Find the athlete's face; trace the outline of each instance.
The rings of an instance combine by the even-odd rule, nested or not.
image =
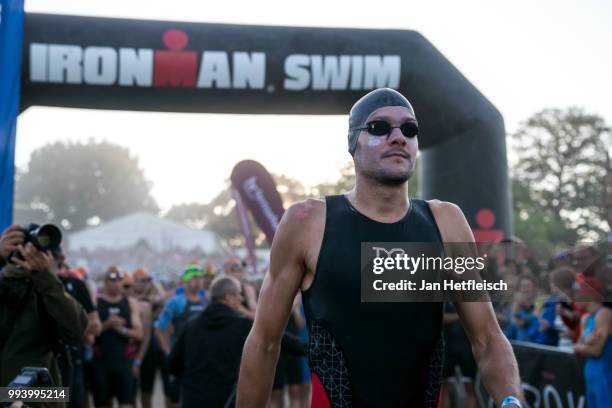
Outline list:
[[[122,292],[122,281],[118,279],[115,279],[107,277],[104,282],[104,287],[107,294],[111,296],[115,296]]]
[[[362,131],[359,137],[354,157],[356,172],[364,176],[375,180],[384,185],[399,185],[405,183],[411,176],[415,167],[418,148],[418,136],[406,137],[398,127],[407,122],[416,123],[415,115],[410,109],[403,107],[384,107],[376,110],[368,117],[366,123],[377,121],[384,121],[393,126],[389,134],[380,136],[370,134],[367,130]]]

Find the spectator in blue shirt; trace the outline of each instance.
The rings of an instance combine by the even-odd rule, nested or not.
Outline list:
[[[169,355],[173,341],[184,327],[186,323],[194,318],[203,311],[207,304],[206,296],[203,286],[204,271],[197,264],[192,264],[187,267],[184,272],[182,278],[182,286],[183,290],[177,293],[169,299],[155,324],[155,330],[160,346],[165,353]]]
[[[539,321],[536,315],[531,311],[520,308],[514,314],[511,322],[504,331],[508,339],[529,342],[533,342],[537,336],[539,325]]]
[[[556,281],[566,281],[573,282],[574,278],[574,272],[567,268],[558,268],[550,274],[549,284],[552,294],[544,303],[540,316],[539,330],[535,341],[539,344],[554,346],[559,346],[560,332],[563,328],[562,321],[559,314],[559,310],[560,302],[569,299],[568,294],[565,293],[557,286]]]
[[[537,283],[534,277],[529,274],[522,274],[518,282],[518,288],[517,299],[513,307],[514,312],[511,321],[504,330],[504,332],[509,340],[517,340],[531,342],[535,341],[538,333],[539,325],[539,320],[537,316],[534,312],[534,303],[537,292]]]

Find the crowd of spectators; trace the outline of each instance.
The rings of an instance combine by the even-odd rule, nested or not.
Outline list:
[[[535,251],[520,243],[512,243],[498,248],[503,248],[501,252],[511,253],[512,257],[503,258],[495,253],[497,275],[509,284],[511,296],[495,305],[500,325],[509,339],[535,343],[548,346],[570,348],[581,338],[581,317],[586,313],[580,302],[580,298],[585,297],[591,288],[599,294],[602,305],[609,305],[612,298],[612,259],[608,245],[580,244],[559,252],[549,259],[539,259]]]
[[[246,262],[228,254],[208,255],[197,249],[156,252],[143,243],[127,250],[72,251],[65,254],[57,249],[49,259],[29,244],[22,251],[22,258],[7,264],[0,276],[5,283],[22,276],[33,281],[32,291],[22,292],[32,318],[17,323],[43,326],[35,304],[44,305],[65,333],[62,339],[73,339],[68,349],[59,352],[42,332],[32,338],[40,349],[37,364],[48,368],[57,384],[69,386],[73,396],[69,406],[110,407],[116,402],[121,407],[151,407],[155,384],[162,383],[167,408],[209,406],[233,406],[241,352],[257,310],[257,300],[265,272],[265,263],[250,268]],[[500,325],[508,339],[571,351],[584,360],[588,400],[595,407],[608,402],[612,380],[612,313],[610,309],[612,289],[612,261],[608,245],[579,245],[560,252],[546,261],[537,257],[536,252],[519,242],[482,245],[481,251],[488,255],[487,279],[502,279],[510,286],[507,297],[493,301]],[[304,356],[307,333],[302,306],[298,295],[289,320],[269,407],[305,407],[310,405],[310,373]],[[447,346],[444,371],[445,380],[459,377],[467,389],[466,407],[475,407],[474,384],[477,369],[456,311],[449,303],[445,309],[444,321]],[[23,237],[15,226],[0,236],[0,258],[4,264],[11,253],[15,252]],[[18,373],[21,361],[0,362],[0,374],[5,384]],[[0,335],[0,347],[9,347],[17,339],[5,330]],[[444,386],[441,408],[448,406],[450,390]],[[62,366],[62,354],[70,354],[70,369]],[[10,313],[0,313],[0,318],[7,319]],[[10,303],[7,310],[18,307]]]
[[[11,283],[14,275],[22,276],[24,286],[34,277],[34,286],[23,295],[33,294],[28,319],[17,318],[18,325],[42,326],[27,340],[41,352],[0,360],[0,373],[5,387],[25,366],[36,366],[49,371],[53,385],[69,387],[71,391],[70,407],[152,407],[155,387],[161,383],[167,407],[233,406],[242,347],[254,319],[264,273],[252,273],[246,262],[228,254],[208,256],[199,250],[170,250],[157,253],[147,246],[140,244],[128,250],[107,250],[66,252],[55,250],[51,258],[27,244],[23,261],[13,259],[6,264],[10,254],[24,243],[21,227],[16,226],[0,235],[0,267],[7,265],[0,273],[0,283]],[[269,407],[307,407],[310,400],[310,377],[305,357],[305,320],[298,296],[283,343],[281,358],[294,364],[279,364]],[[53,342],[45,337],[43,319],[37,316],[37,302],[47,304],[47,309],[65,333],[62,337],[73,340],[66,352],[54,350]],[[4,330],[0,333],[0,350],[23,344],[23,336]],[[7,308],[0,304],[0,319],[10,319],[14,301]],[[63,367],[60,352],[70,354],[70,367]],[[15,288],[6,288],[12,298]]]
[[[487,268],[482,272],[485,279],[492,281],[501,279],[508,284],[508,290],[504,294],[490,293],[500,326],[509,340],[521,342],[536,347],[549,347],[573,353],[585,364],[584,373],[587,386],[587,406],[612,406],[612,327],[612,258],[609,244],[580,244],[558,252],[550,258],[539,256],[534,249],[515,239],[493,244],[480,244],[480,254],[487,254]],[[444,316],[446,347],[442,392],[442,407],[449,407],[456,403],[451,387],[463,389],[465,395],[461,405],[469,408],[476,407],[475,383],[477,368],[471,352],[471,345],[462,328],[457,314],[451,305],[447,305]]]

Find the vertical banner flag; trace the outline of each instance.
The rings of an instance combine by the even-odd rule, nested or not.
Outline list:
[[[231,180],[233,187],[237,190],[245,205],[252,213],[256,223],[262,230],[266,236],[267,242],[271,245],[275,231],[284,212],[282,200],[278,192],[274,181],[268,171],[260,163],[250,160],[246,160],[238,163],[234,168],[231,175]]]
[[[20,78],[24,15],[23,0],[0,0],[0,230],[3,230],[12,223],[13,207],[14,177],[14,165],[16,122],[19,109]]]
[[[248,217],[247,211],[239,192],[233,187],[231,187],[231,193],[236,205],[236,210],[241,230],[245,238],[247,252],[249,265],[252,273],[256,273],[256,264],[255,243]]]

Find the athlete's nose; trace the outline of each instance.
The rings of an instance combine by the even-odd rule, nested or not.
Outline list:
[[[399,128],[392,128],[391,131],[387,137],[389,145],[390,144],[398,144],[402,146],[406,145],[407,142],[405,137]]]

